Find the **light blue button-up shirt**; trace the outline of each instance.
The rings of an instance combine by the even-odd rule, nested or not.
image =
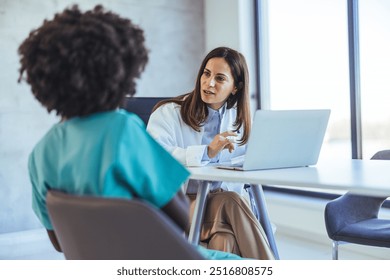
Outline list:
[[[215,110],[209,107],[208,108],[208,113],[209,111],[208,117],[204,125],[204,131],[201,144],[204,145],[209,145],[217,134],[221,133],[220,129],[221,127],[221,121],[223,116],[226,111],[226,102],[219,110]],[[210,159],[208,156],[207,152],[207,148],[206,148],[203,155],[202,161],[209,161],[213,163],[219,162],[219,157],[220,157],[219,153],[216,157]]]

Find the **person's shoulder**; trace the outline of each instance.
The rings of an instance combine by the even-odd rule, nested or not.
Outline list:
[[[61,132],[62,123],[56,123],[43,135],[34,146],[31,152],[30,151],[29,160],[30,160],[35,157],[39,157],[43,155],[47,149],[51,149],[57,144],[62,133]]]
[[[235,105],[230,108],[226,108],[225,115],[230,116],[228,117],[233,118],[235,119],[237,115],[237,105]]]
[[[165,103],[157,108],[158,109],[163,108],[167,109],[166,108],[170,109],[175,108],[179,108],[182,106],[173,101],[168,101],[170,102]]]
[[[120,125],[130,125],[133,127],[137,127],[144,128],[145,126],[144,122],[143,122],[139,116],[134,113],[127,111],[123,109],[120,109],[110,112],[109,118],[111,119],[113,123],[116,123]]]
[[[127,139],[136,139],[145,137],[146,131],[146,126],[145,124],[139,116],[134,113],[130,112],[127,111],[123,109],[118,109],[114,114],[115,118],[119,121],[118,122],[116,126],[118,130],[119,128],[118,134]]]
[[[151,115],[148,124],[148,129],[158,123],[167,123],[174,126],[177,122],[181,120],[181,105],[178,104],[174,102],[168,102],[158,107]]]
[[[46,146],[48,142],[55,140],[61,133],[58,132],[62,130],[62,128],[63,124],[60,122],[52,125],[49,129],[37,143],[34,149],[41,146]]]
[[[153,113],[157,114],[170,115],[179,113],[181,108],[181,105],[178,104],[172,101],[173,102],[168,102],[158,107]]]
[[[131,127],[133,128],[138,127],[144,129],[145,126],[142,120],[135,114],[127,111],[123,109],[118,109],[109,111],[100,112],[83,117],[73,119],[68,121],[63,125],[81,126],[88,130],[92,133],[97,133],[98,130],[104,134],[118,134],[114,132],[119,132],[126,129],[126,127]]]

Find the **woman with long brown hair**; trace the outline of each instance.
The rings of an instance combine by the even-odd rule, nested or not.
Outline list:
[[[249,137],[251,125],[248,86],[248,70],[244,55],[230,48],[220,47],[208,53],[201,64],[197,77],[194,90],[186,94],[173,98],[165,100],[157,104],[149,120],[147,130],[158,142],[178,160],[186,166],[200,166],[212,163],[225,162],[230,160],[234,157],[245,154],[245,146]],[[273,259],[265,233],[245,200],[231,188],[229,184],[221,182],[214,185],[207,201],[207,206],[201,233],[201,241],[205,243],[209,249],[215,249],[234,253],[244,257],[260,259]],[[197,182],[190,180],[187,189],[187,194],[194,205]],[[241,184],[238,189],[243,189]]]

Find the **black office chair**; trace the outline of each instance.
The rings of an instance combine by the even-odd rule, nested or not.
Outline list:
[[[121,107],[126,110],[128,111],[137,114],[144,122],[146,126],[147,124],[150,116],[152,112],[153,107],[160,101],[161,101],[168,98],[166,97],[126,97]]]
[[[348,192],[338,198],[327,203],[324,214],[327,233],[332,242],[332,259],[338,260],[338,245],[345,243],[352,243],[371,246],[387,247],[390,248],[390,220],[386,219],[378,219],[378,213],[383,203],[387,197],[371,197],[356,195]],[[376,153],[371,159],[374,160],[390,160],[390,150],[384,150]]]
[[[197,249],[187,241],[179,227],[166,215],[159,209],[143,201],[136,199],[129,200],[123,199],[71,195],[56,191],[49,191],[47,195],[47,205],[51,221],[58,240],[66,259],[87,260],[96,260],[100,259],[109,260],[175,260],[204,259]]]

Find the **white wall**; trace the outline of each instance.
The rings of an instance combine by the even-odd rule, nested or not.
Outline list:
[[[29,87],[25,84],[17,84],[19,66],[17,52],[18,46],[31,30],[39,26],[45,18],[52,18],[55,12],[59,12],[76,1],[64,0],[0,0],[0,233],[12,232],[42,227],[31,210],[31,189],[27,169],[27,158],[34,145],[57,119],[54,115],[49,116],[36,100],[32,96]],[[174,96],[187,92],[193,88],[196,74],[204,53],[203,1],[181,0],[128,0],[124,1],[112,0],[80,0],[80,7],[84,10],[94,7],[98,3],[122,15],[130,18],[144,29],[146,36],[146,43],[150,50],[150,61],[138,85],[138,96]]]
[[[251,96],[255,94],[255,77],[256,73],[255,66],[255,48],[254,25],[254,0],[205,0],[204,6],[205,24],[205,48],[207,52],[219,46],[225,46],[235,49],[244,55],[248,64],[250,81],[249,91]],[[252,113],[255,108],[255,101],[252,97]]]

